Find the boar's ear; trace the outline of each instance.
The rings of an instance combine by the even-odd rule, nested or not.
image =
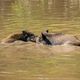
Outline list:
[[[46,30],[47,34],[49,31],[50,30]]]
[[[24,35],[28,33],[26,31],[22,31],[23,36]]]

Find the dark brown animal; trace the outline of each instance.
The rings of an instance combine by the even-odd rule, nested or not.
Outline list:
[[[1,41],[4,43],[11,43],[17,41],[24,41],[25,42],[30,41],[35,42],[35,38],[36,36],[32,33],[27,31],[23,31],[20,33],[15,33],[10,35],[6,38],[3,40]]]
[[[42,31],[41,36],[39,40],[41,43],[49,45],[58,45],[69,44],[77,46],[80,46],[80,41],[77,37],[77,36],[70,35],[59,33],[48,33],[48,31],[44,32],[43,33]]]

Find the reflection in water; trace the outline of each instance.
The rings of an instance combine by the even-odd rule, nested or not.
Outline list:
[[[76,0],[27,0],[27,3],[26,0],[20,0],[24,3],[21,4],[24,4],[26,8],[30,8],[28,9],[30,14],[29,15],[33,17],[34,20],[35,18],[38,19],[52,19],[59,18],[57,19],[61,18],[65,18],[63,19],[68,18],[79,16],[80,16],[79,13],[79,8],[80,10],[79,4],[79,0],[74,1]],[[26,5],[25,3],[26,1]]]
[[[13,27],[14,26],[24,26],[29,24],[26,22],[33,20],[54,20],[56,21],[60,19],[67,20],[71,20],[78,19],[79,21],[80,17],[80,5],[79,7],[80,0],[0,0],[0,21],[1,19],[0,23],[0,27],[1,26],[7,27],[8,25]],[[41,24],[40,22],[39,24]],[[44,23],[45,25],[45,22]]]
[[[51,24],[48,24],[51,23],[52,23],[53,26],[54,21],[55,22],[60,23],[62,22],[57,22],[58,20],[69,21],[78,20],[79,22],[80,18],[80,5],[79,7],[80,0],[75,0],[77,1],[73,0],[0,0],[0,27],[1,31],[3,29],[8,29],[10,31],[15,31],[15,26],[17,31],[18,28],[18,30],[21,29],[32,29],[33,26],[38,26],[36,30],[36,27],[33,28],[35,28],[35,32],[38,28],[42,28],[40,27],[51,25]],[[48,23],[47,23],[46,21],[48,21]],[[42,21],[43,19],[44,21]],[[35,21],[36,20],[38,21]],[[27,27],[28,26],[30,27]]]
[[[43,24],[45,26],[46,26],[45,23],[46,24],[45,20],[48,20],[48,22],[53,22],[54,19],[56,23],[58,19],[59,20],[63,20],[68,21],[74,20],[77,19],[75,20],[80,20],[80,0],[0,0],[0,28],[2,27],[13,28],[14,26],[18,26],[22,28],[23,27],[27,25],[30,26],[30,25],[34,25],[33,23],[35,23],[35,21],[31,22],[31,20],[44,20],[44,22],[43,23],[39,22],[38,25],[38,26]],[[29,23],[30,21],[31,23]]]
[[[9,20],[14,14],[13,15],[11,8],[13,2],[14,4],[15,0],[0,0],[0,29],[5,28],[1,26],[5,26],[4,25],[8,20],[9,22]]]
[[[22,9],[23,10],[22,13],[23,13],[22,16],[26,16],[26,18],[29,17],[29,18],[38,19],[50,19],[61,18],[65,18],[63,19],[68,18],[69,18],[73,17],[71,18],[78,16],[79,18],[80,14],[79,16],[80,10],[79,12],[80,8],[80,5],[79,7],[80,0],[26,0],[28,1],[24,0],[0,0],[0,15],[6,18],[6,17],[11,15],[12,11],[12,7],[14,7],[15,10],[18,11]],[[17,15],[20,14],[19,12]]]
[[[13,2],[14,4],[15,0],[0,0],[0,19],[2,17],[3,20],[4,18],[7,19],[5,18],[11,15],[11,7]]]

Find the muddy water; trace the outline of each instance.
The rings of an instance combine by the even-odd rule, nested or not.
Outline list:
[[[46,46],[41,44],[37,44],[29,42],[28,43],[20,42],[16,42],[12,44],[0,44],[0,80],[80,80],[80,49],[79,47],[69,46],[71,45],[56,46],[50,47],[52,46]],[[1,40],[10,34],[17,32],[19,32],[22,30],[28,30],[33,32],[37,34],[38,35],[43,31],[49,28],[50,32],[61,32],[69,34],[77,35],[80,34],[80,0],[0,0],[0,40]]]

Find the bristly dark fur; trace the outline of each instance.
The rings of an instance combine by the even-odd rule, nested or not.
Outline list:
[[[46,39],[48,38],[42,33],[42,40],[44,40],[46,44],[51,45],[53,44],[48,40],[50,39]]]

